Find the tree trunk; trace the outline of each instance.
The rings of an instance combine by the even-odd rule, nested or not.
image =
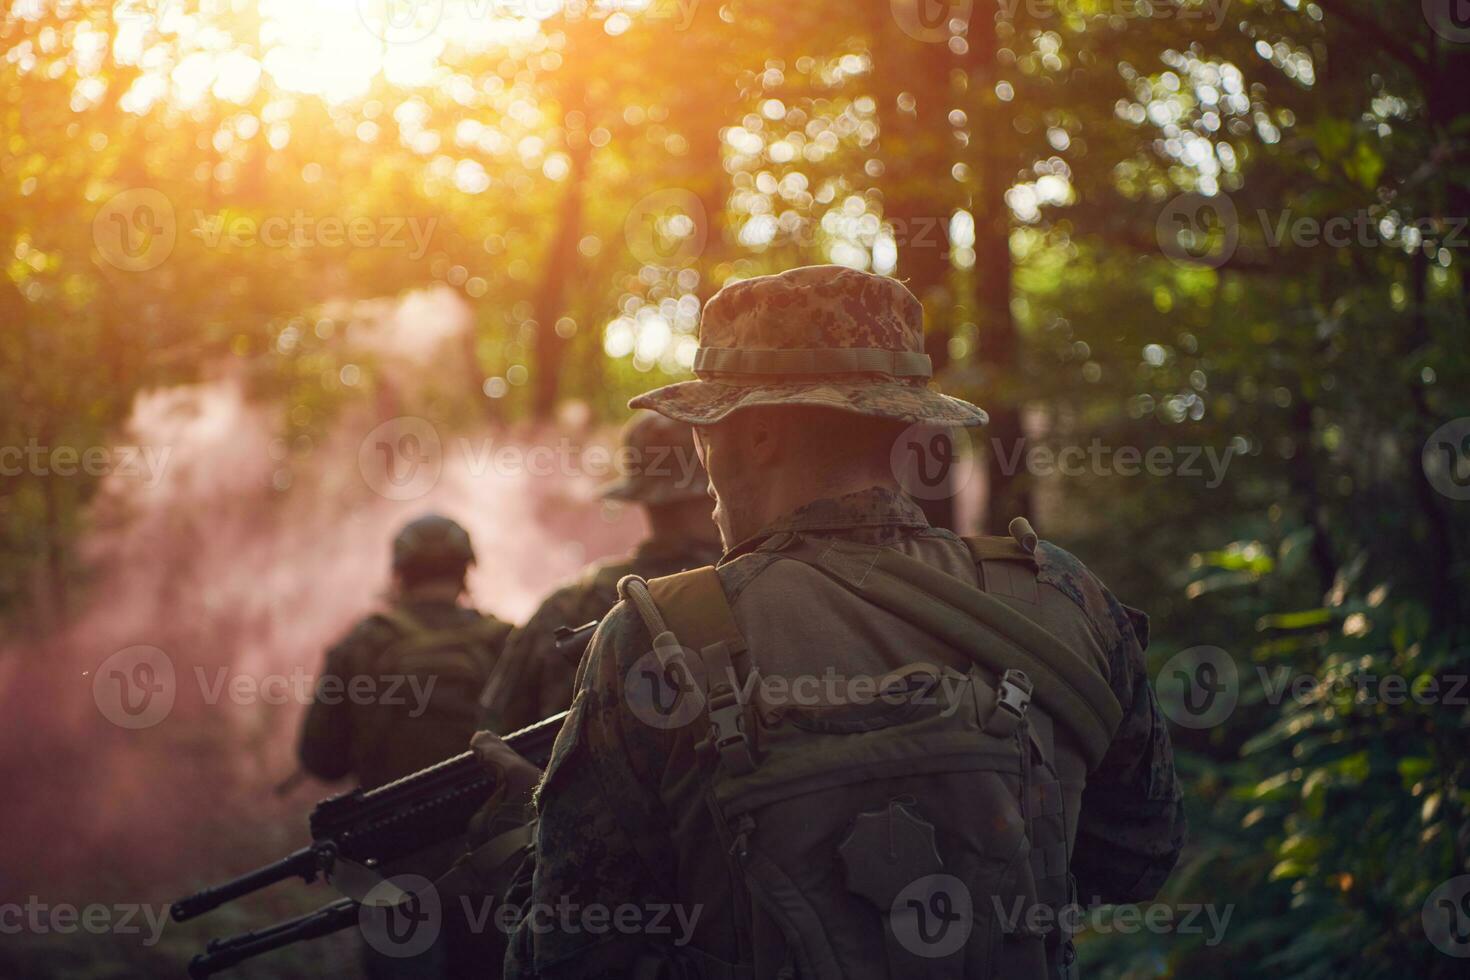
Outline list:
[[[1005,461],[1017,459],[1018,442],[1024,438],[1019,393],[1020,339],[1011,309],[1013,264],[1009,248],[1010,216],[1005,194],[1015,180],[1013,104],[999,100],[994,91],[999,77],[994,21],[987,16],[975,16],[970,21],[965,66],[968,78],[966,108],[971,139],[967,158],[975,179],[975,192],[970,204],[975,226],[974,307],[979,334],[978,353],[985,377],[981,402],[991,418],[982,436],[985,445],[988,500],[982,523],[989,531],[1004,527],[1013,516],[1031,516],[1032,499],[1024,474],[1008,468]]]
[[[533,308],[536,321],[535,366],[532,407],[533,417],[540,421],[551,419],[557,400],[567,341],[556,332],[556,322],[566,312],[566,283],[575,276],[579,257],[577,246],[582,226],[585,177],[592,145],[584,138],[568,148],[570,163],[564,195],[558,209],[556,222],[542,269],[542,279],[533,296]]]

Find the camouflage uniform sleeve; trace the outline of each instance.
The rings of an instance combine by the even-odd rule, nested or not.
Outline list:
[[[1051,545],[1044,545],[1042,577],[1077,601],[1094,627],[1109,664],[1111,687],[1123,710],[1122,720],[1100,765],[1090,775],[1083,795],[1072,865],[1080,900],[1085,904],[1146,901],[1155,895],[1175,865],[1184,843],[1186,823],[1167,725],[1149,681],[1144,654],[1147,639],[1147,617],[1123,605],[1075,557]]]
[[[520,909],[506,961],[506,978],[610,978],[627,976],[649,938],[640,928],[607,927],[636,908],[643,923],[660,904],[665,905],[672,858],[667,842],[667,821],[652,786],[667,754],[659,739],[666,735],[632,719],[622,699],[622,676],[649,642],[640,620],[625,606],[618,606],[599,628],[580,670],[578,691],[537,794],[539,817],[534,858],[525,862],[505,899]],[[598,931],[588,926],[582,915],[597,915],[605,925]]]
[[[512,633],[507,641],[502,659],[493,672],[481,700],[481,722],[485,727],[502,734],[516,730],[569,707],[572,700],[574,665],[555,649],[555,631],[562,626],[577,627],[604,614],[615,599],[607,600],[594,595],[592,590],[577,583],[559,589],[546,598],[527,622]]]
[[[538,719],[530,717],[540,699],[540,663],[551,647],[551,637],[543,627],[546,608],[545,603],[526,624],[512,631],[494,668],[481,699],[481,726],[501,734],[515,731]]]
[[[321,779],[332,780],[350,775],[352,768],[351,743],[351,707],[346,697],[347,685],[355,674],[358,650],[371,639],[372,627],[366,622],[359,625],[345,638],[327,651],[322,672],[318,679],[313,699],[303,720],[298,747],[298,758],[306,771]]]

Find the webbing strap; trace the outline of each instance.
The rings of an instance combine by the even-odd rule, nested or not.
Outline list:
[[[377,615],[395,627],[401,635],[408,636],[415,635],[424,631],[425,627],[406,610],[398,607],[388,606],[378,611]]]
[[[635,604],[651,632],[661,624],[664,628],[654,635],[654,647],[665,666],[688,649],[700,660],[700,671],[690,673],[703,687],[710,726],[709,744],[732,773],[745,774],[756,768],[747,706],[741,699],[732,658],[746,648],[714,566],[705,566],[647,582],[629,576],[619,583],[619,592]]]
[[[893,549],[833,541],[823,545],[801,546],[782,552],[821,571],[850,590],[956,648],[1000,678],[1008,669],[1023,669],[1034,684],[1036,698],[1049,713],[1076,732],[1090,770],[1101,761],[1120,722],[1122,710],[1101,672],[1041,626],[970,584]]]
[[[744,643],[714,566],[705,566],[648,581],[648,589],[669,628],[687,648],[701,650],[716,643],[727,642],[737,649],[744,649]]]
[[[1037,565],[1034,554],[1025,550],[1020,543],[1010,536],[967,536],[962,539],[971,553],[972,557],[977,564],[984,561],[1015,561],[1027,563],[1033,570]]]
[[[932,361],[926,353],[874,348],[756,349],[700,348],[695,353],[693,369],[698,377],[710,374],[787,375],[881,374],[897,377],[929,379],[932,375]]]

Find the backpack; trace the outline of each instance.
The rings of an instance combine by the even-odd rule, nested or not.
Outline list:
[[[395,631],[396,638],[368,657],[364,672],[374,680],[376,696],[367,704],[354,704],[354,750],[357,772],[365,786],[378,785],[464,751],[477,725],[479,697],[511,626],[487,614],[464,624],[438,629],[425,625],[405,609],[396,606],[375,614]]]
[[[664,672],[683,678],[683,693],[701,699],[709,734],[696,750],[706,767],[705,793],[739,894],[734,902],[740,962],[730,963],[691,947],[663,952],[667,975],[724,978],[1044,977],[1068,975],[1073,958],[1069,911],[1075,912],[1075,889],[1067,867],[1072,837],[1062,786],[1077,786],[1103,756],[1122,712],[1099,668],[994,596],[893,549],[809,539],[783,552],[969,655],[970,669],[922,667],[894,672],[879,698],[834,712],[784,711],[773,721],[742,698],[733,658],[746,649],[714,567],[645,582],[630,575],[618,588],[646,622]],[[1026,543],[1005,538],[965,538],[985,580],[1035,573],[1034,536]],[[1057,724],[1068,727],[1067,749],[1058,751]]]

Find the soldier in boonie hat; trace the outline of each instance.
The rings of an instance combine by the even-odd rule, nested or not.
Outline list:
[[[617,458],[618,477],[601,487],[602,498],[637,504],[644,514],[650,532],[631,554],[596,562],[547,597],[526,624],[511,634],[504,657],[492,675],[481,697],[481,719],[485,726],[499,732],[510,732],[570,706],[581,646],[559,647],[556,632],[560,627],[576,628],[602,617],[617,601],[617,582],[629,573],[654,578],[715,562],[721,555],[718,533],[710,518],[707,475],[697,456],[690,425],[650,412],[639,412],[623,427]]]
[[[783,404],[828,408],[909,423],[930,423],[943,426],[973,426],[987,423],[986,412],[974,405],[931,389],[932,364],[923,347],[923,309],[916,297],[897,279],[826,264],[734,282],[720,290],[705,306],[694,364],[696,380],[667,385],[634,398],[629,407],[645,408],[696,426],[716,423],[737,410],[753,406]]]
[[[663,892],[647,872],[646,855],[657,852],[690,906],[741,908],[760,887],[774,890],[743,922],[717,915],[666,961],[662,945],[616,947],[571,931],[548,936],[524,918],[510,944],[509,972],[632,975],[641,970],[760,978],[811,960],[823,977],[968,976],[984,960],[987,975],[1021,978],[1065,977],[1076,956],[1065,929],[997,942],[990,928],[916,930],[904,904],[943,899],[968,927],[972,893],[1059,910],[1082,894],[1123,902],[1152,899],[1182,851],[1185,824],[1166,726],[1148,683],[1145,618],[1123,607],[1081,563],[1016,520],[1005,537],[964,537],[932,527],[900,479],[892,450],[910,445],[909,428],[981,424],[984,411],[930,389],[919,304],[901,283],[844,268],[820,266],[734,283],[706,305],[694,381],[657,389],[631,403],[693,425],[725,548],[717,564],[655,579],[629,572],[576,669],[562,668],[576,699],[535,799],[536,845],[499,837],[472,860],[516,867],[510,892],[547,905],[572,891],[638,906]],[[486,827],[522,814],[540,772],[502,741],[484,734],[473,749],[503,784],[523,786],[480,817]],[[998,887],[981,873],[996,847],[996,827],[1040,856]],[[905,690],[942,709],[913,711]],[[933,763],[967,747],[963,766]],[[506,844],[522,847],[521,862],[504,862]]]
[[[619,466],[620,476],[599,489],[602,498],[654,506],[690,500],[702,500],[707,498],[707,478],[698,461],[690,425],[650,412],[639,412],[625,425],[620,436]]]

